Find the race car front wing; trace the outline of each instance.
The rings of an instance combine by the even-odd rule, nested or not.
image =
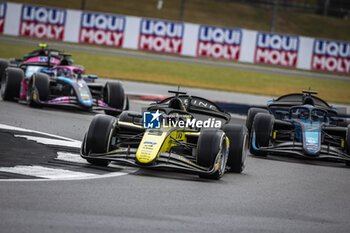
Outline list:
[[[253,150],[264,151],[273,154],[281,155],[285,154],[300,157],[309,159],[322,160],[330,160],[346,162],[350,161],[350,156],[345,153],[339,148],[333,146],[327,145],[321,145],[321,149],[319,154],[313,156],[305,154],[303,148],[303,144],[300,142],[293,142],[295,141],[276,143],[271,146],[265,147],[257,147],[255,141],[254,134],[253,136],[252,144],[251,146],[255,149]]]
[[[199,174],[203,174],[210,175],[215,173],[219,169],[217,165],[219,162],[220,156],[218,155],[215,160],[215,165],[210,168],[203,167],[198,165],[190,160],[181,155],[174,153],[165,152],[161,152],[157,158],[151,163],[147,164],[143,164],[137,161],[136,156],[137,148],[121,148],[107,153],[99,154],[92,154],[86,155],[82,150],[80,154],[82,158],[87,159],[92,159],[113,161],[118,163],[132,166],[137,167],[147,168],[164,169],[178,171],[182,171],[188,173]]]

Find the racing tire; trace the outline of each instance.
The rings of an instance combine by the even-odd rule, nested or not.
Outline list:
[[[40,105],[40,101],[46,101],[48,98],[50,94],[50,78],[47,74],[41,73],[35,73],[32,77],[29,84],[27,92],[27,100],[28,104],[32,107],[39,107]]]
[[[350,123],[347,127],[346,137],[345,142],[345,146],[346,152],[350,157]],[[350,161],[347,161],[346,164],[348,166],[350,166]]]
[[[229,138],[229,153],[227,162],[227,166],[230,167],[229,171],[236,173],[240,173],[244,170],[245,166],[245,162],[247,157],[249,139],[247,129],[244,125],[231,124],[223,126],[223,130],[228,138]]]
[[[257,113],[269,113],[268,110],[260,108],[255,108],[253,107],[249,109],[248,112],[246,120],[246,127],[248,131],[249,136],[251,134],[251,130],[254,118]]]
[[[124,89],[121,83],[119,82],[108,82],[105,84],[104,91],[104,102],[108,104],[111,107],[122,110],[124,106],[125,96]],[[105,113],[109,115],[115,116],[119,114],[118,113],[114,111],[106,110],[105,109]]]
[[[19,97],[20,92],[21,82],[24,77],[24,73],[22,69],[10,67],[6,69],[5,76],[2,80],[1,89],[1,95],[3,100],[9,101],[14,100],[14,99]]]
[[[9,64],[10,63],[6,60],[2,59],[0,59],[0,86],[1,88],[1,83],[2,79],[6,78],[5,77],[5,73],[7,68]]]
[[[204,167],[212,169],[215,165],[215,161],[216,157],[220,152],[220,148],[226,151],[221,151],[221,157],[218,170],[214,173],[209,175],[207,174],[200,174],[199,177],[209,179],[213,179],[217,180],[221,178],[225,172],[227,160],[227,152],[226,137],[223,131],[219,129],[203,129],[200,134],[198,141],[197,150],[197,164]]]
[[[250,138],[250,153],[256,156],[266,156],[267,152],[266,151],[262,151],[257,148],[262,147],[266,147],[269,145],[271,136],[272,134],[274,123],[274,118],[272,115],[264,113],[258,113],[255,117],[253,122],[252,129],[252,134]],[[254,133],[255,135],[255,146],[253,145],[254,137]]]
[[[114,132],[116,118],[107,115],[97,114],[93,119],[89,127],[86,137],[82,146],[82,151],[85,155],[94,154],[101,154],[109,152],[110,148],[110,144],[111,138]],[[107,166],[111,161],[100,159],[88,158],[87,161],[93,165],[102,166]]]

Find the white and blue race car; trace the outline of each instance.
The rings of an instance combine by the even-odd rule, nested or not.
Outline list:
[[[319,159],[345,162],[349,167],[350,163],[350,126],[346,118],[341,118],[336,109],[331,107],[323,100],[313,95],[318,93],[311,91],[303,91],[303,94],[290,94],[282,96],[275,100],[269,101],[266,109],[251,108],[248,113],[246,124],[250,132],[250,151],[253,155],[260,156],[265,156],[269,154],[283,155],[287,154],[310,159]]]

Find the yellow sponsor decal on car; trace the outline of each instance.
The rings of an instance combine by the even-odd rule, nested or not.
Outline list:
[[[147,163],[151,162],[156,158],[165,139],[167,135],[167,131],[161,131],[157,132],[160,134],[154,134],[153,130],[147,130],[145,133],[136,153],[136,159],[141,163]]]

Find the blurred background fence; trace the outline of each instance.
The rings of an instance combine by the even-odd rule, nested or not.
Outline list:
[[[176,21],[230,28],[244,28],[253,30],[285,34],[334,39],[346,41],[350,41],[350,0],[58,0],[11,0],[8,2],[16,2],[26,4],[47,6],[119,14]]]

